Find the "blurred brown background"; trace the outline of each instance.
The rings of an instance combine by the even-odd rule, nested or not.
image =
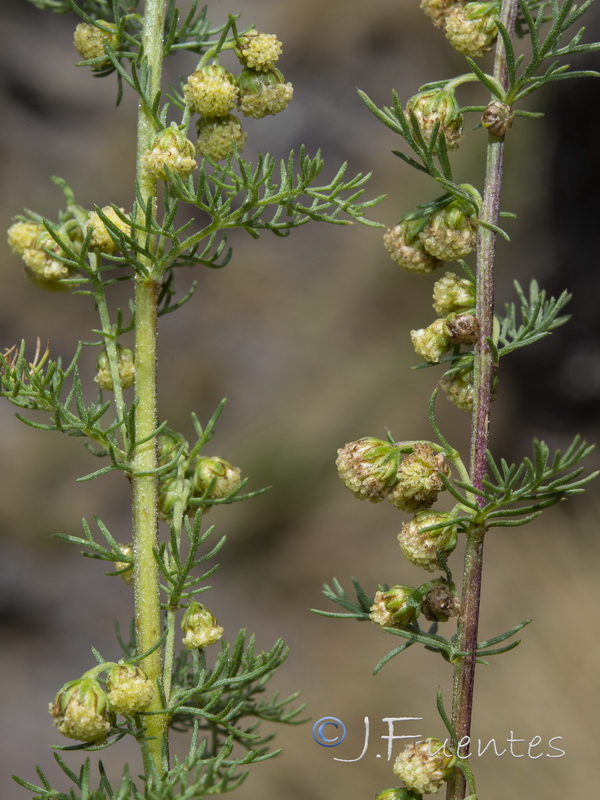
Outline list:
[[[284,240],[233,233],[234,259],[224,271],[197,270],[177,275],[182,293],[194,277],[200,284],[197,295],[182,311],[163,320],[160,336],[160,417],[191,436],[190,411],[205,422],[222,396],[230,398],[210,450],[240,465],[254,488],[271,484],[272,491],[251,502],[213,511],[210,520],[229,540],[207,601],[229,633],[247,625],[264,649],[282,634],[291,646],[291,656],[272,684],[284,692],[301,688],[311,720],[333,715],[346,723],[349,737],[338,749],[316,746],[309,724],[277,731],[284,756],[255,767],[237,799],[287,797],[291,800],[362,799],[396,783],[385,753],[383,717],[423,717],[423,721],[397,725],[396,734],[444,735],[435,708],[436,687],[450,700],[450,669],[430,653],[413,648],[372,677],[374,663],[393,645],[372,626],[316,618],[306,609],[328,605],[319,595],[322,582],[357,575],[370,592],[378,582],[420,582],[424,575],[401,560],[395,537],[403,520],[392,508],[358,503],[340,486],[334,466],[336,448],[363,435],[429,438],[426,405],[437,372],[408,370],[415,361],[407,331],[431,322],[431,281],[400,274],[386,256],[378,229],[309,225]],[[56,530],[79,535],[81,516],[99,515],[122,542],[130,539],[127,485],[118,475],[79,485],[73,480],[96,467],[78,441],[21,426],[7,403],[0,406],[2,498],[0,508],[1,580],[0,798],[14,800],[28,795],[10,780],[12,772],[35,781],[34,762],[58,781],[47,742],[59,742],[46,709],[58,687],[92,665],[91,644],[108,659],[119,657],[113,634],[114,619],[127,626],[131,610],[129,589],[119,581],[103,577],[101,563],[81,559],[74,548],[50,538]],[[504,746],[513,731],[517,756],[536,735],[543,741],[533,754],[552,753],[548,740],[562,736],[563,758],[483,755],[475,765],[480,799],[592,797],[596,784],[597,647],[598,498],[595,484],[586,497],[550,512],[535,526],[489,535],[484,584],[482,638],[498,634],[526,617],[535,618],[519,648],[478,671],[474,736]],[[492,431],[497,452],[515,460],[530,452],[533,434],[562,447],[575,430],[598,440],[600,387],[600,319],[598,315],[598,83],[591,81],[560,84],[532,99],[528,107],[546,111],[544,121],[517,120],[508,142],[504,207],[519,215],[507,225],[515,246],[499,245],[499,303],[512,299],[511,280],[537,277],[550,291],[573,290],[573,322],[554,336],[504,364]],[[276,3],[270,0],[245,0],[242,21],[277,33],[285,44],[281,67],[296,88],[293,104],[279,117],[248,123],[246,158],[266,149],[281,157],[304,142],[310,152],[322,147],[326,178],[347,158],[350,172],[374,170],[367,194],[389,196],[371,215],[389,226],[402,212],[432,197],[436,189],[390,154],[402,143],[369,115],[355,92],[360,86],[380,105],[389,104],[393,87],[404,101],[423,83],[462,72],[464,64],[411,1]],[[113,202],[130,208],[134,165],[134,102],[130,96],[114,111],[114,80],[96,80],[86,69],[74,69],[73,17],[40,12],[24,0],[5,0],[0,7],[1,40],[0,215],[5,229],[24,206],[53,217],[62,200],[47,175],[64,176],[84,206]],[[0,344],[50,339],[53,353],[70,359],[77,338],[87,339],[96,321],[83,298],[39,293],[20,276],[18,260],[1,244]],[[458,179],[481,185],[485,136],[476,131],[454,158]],[[441,403],[441,419],[455,444],[466,446],[467,416]],[[102,755],[115,776],[132,750],[121,744]],[[171,80],[194,69],[192,56],[169,61]],[[208,6],[218,24],[236,7],[217,0]],[[362,751],[365,716],[370,720],[370,747],[362,760],[345,764]],[[82,371],[91,379],[94,359],[89,352]],[[476,101],[467,88],[459,97],[465,104]],[[587,26],[599,38],[598,14]]]

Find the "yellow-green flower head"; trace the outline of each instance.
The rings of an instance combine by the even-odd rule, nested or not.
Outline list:
[[[388,501],[397,508],[404,511],[414,512],[430,507],[436,501],[438,493],[443,490],[443,483],[440,475],[449,475],[449,468],[442,453],[437,453],[428,445],[424,443],[416,443],[412,453],[404,455],[397,472],[397,481],[387,497]]]
[[[84,22],[77,25],[75,29],[73,43],[78,52],[84,60],[100,58],[106,55],[105,45],[108,43],[112,49],[116,49],[118,45],[118,38],[114,24],[99,19],[96,21],[104,27],[112,30],[112,33],[102,30],[95,26]],[[110,58],[106,58],[91,67],[95,71],[102,70],[111,64]]]
[[[244,66],[259,71],[272,69],[282,53],[282,44],[274,34],[267,34],[254,31],[250,31],[240,37],[234,51]]]
[[[446,322],[444,318],[438,318],[430,325],[424,329],[412,330],[410,333],[412,343],[416,353],[425,361],[431,363],[438,363],[440,359],[451,347],[450,341],[446,329]]]
[[[193,601],[185,611],[181,624],[181,628],[185,635],[182,641],[185,647],[189,649],[194,649],[201,648],[216,643],[223,635],[224,629],[218,625],[215,617],[205,606]]]
[[[452,774],[457,761],[456,755],[450,752],[439,739],[431,737],[425,740],[409,744],[397,757],[394,764],[393,771],[404,783],[408,789],[420,795],[437,793],[444,782],[448,781]]]
[[[209,499],[223,499],[239,488],[241,484],[241,470],[220,457],[199,457],[196,462],[194,477],[194,486],[198,494],[204,494],[210,487]]]
[[[105,740],[114,718],[107,696],[99,682],[91,678],[82,678],[65,684],[49,707],[50,714],[54,717],[54,723],[60,733],[67,737],[86,742],[100,742]]]
[[[112,237],[106,225],[97,212],[91,212],[88,218],[87,225],[87,230],[92,230],[90,242],[90,247],[110,255],[116,254],[119,250],[119,245]],[[113,207],[106,206],[101,209],[103,215],[119,230],[127,236],[131,235],[131,226],[121,218]],[[121,207],[120,211],[124,216],[124,209]]]
[[[284,110],[289,104],[293,96],[293,88],[291,83],[286,83],[283,74],[275,68],[260,72],[245,67],[238,77],[237,82],[240,90],[239,107],[244,115],[253,118],[261,118],[268,115],[274,115]]]
[[[64,262],[55,256],[68,256],[45,229],[37,236],[34,246],[23,249],[22,257],[26,276],[35,286],[50,291],[68,291],[71,287],[62,283],[63,280],[73,277],[76,273],[76,268]]]
[[[134,354],[130,349],[117,345],[118,369],[119,378],[123,389],[127,389],[134,385],[135,379],[135,371]],[[101,389],[107,391],[113,391],[114,389],[107,350],[103,350],[98,357],[97,362],[97,374],[94,379]]]
[[[420,234],[420,240],[427,252],[443,261],[451,261],[461,259],[476,248],[476,222],[473,216],[472,207],[467,210],[466,205],[462,200],[456,199],[432,214],[427,225]]]
[[[461,279],[455,273],[447,272],[434,284],[433,291],[433,306],[436,312],[440,315],[446,315],[455,312],[467,311],[474,308],[476,300],[475,294],[476,290],[473,282],[467,279]]]
[[[440,382],[440,387],[445,393],[448,400],[460,409],[468,412],[472,411],[473,405],[473,373],[471,369],[465,369],[457,372],[450,376],[444,376]]]
[[[146,710],[151,703],[154,693],[154,687],[148,676],[142,668],[133,664],[119,664],[112,668],[107,677],[106,685],[108,699],[112,709],[117,713],[127,716]]]
[[[228,115],[235,105],[239,91],[234,82],[233,76],[222,66],[214,64],[200,68],[190,75],[184,87],[184,94],[187,105],[194,111],[205,117],[222,117]]]
[[[169,127],[162,130],[155,138],[151,148],[142,157],[142,165],[153,176],[164,181],[169,180],[165,167],[173,174],[185,178],[197,168],[194,145],[173,122]]]
[[[119,560],[114,562],[115,571],[119,571],[124,570],[120,574],[120,576],[128,586],[133,586],[134,580],[134,575],[133,564],[126,560]],[[122,555],[125,559],[132,558],[134,553],[133,544],[130,543],[126,545],[119,545]]]
[[[389,627],[400,628],[410,623],[417,615],[417,607],[408,602],[414,591],[412,587],[397,585],[386,591],[376,591],[373,604],[370,609],[370,620],[383,627]]]
[[[445,24],[445,19],[448,12],[455,4],[457,0],[421,0],[420,7],[424,12],[432,21],[435,26],[439,28],[443,28]]]
[[[418,237],[418,233],[414,233],[415,224],[409,221],[403,221],[387,230],[383,237],[385,248],[394,262],[405,271],[417,274],[428,274],[433,272],[443,265],[443,261],[436,258],[426,251]]]
[[[26,249],[30,249],[35,247],[38,237],[42,234],[47,234],[46,230],[42,225],[28,221],[18,221],[9,227],[7,234],[7,241],[13,253],[21,257]]]
[[[499,33],[495,22],[499,17],[499,5],[495,2],[468,2],[464,5],[456,4],[450,9],[445,18],[445,34],[452,47],[466,56],[473,57],[480,57],[490,50]]]
[[[437,559],[437,550],[440,549],[443,555],[447,556],[455,549],[457,542],[457,533],[456,526],[452,524],[452,518],[450,514],[425,510],[416,514],[410,522],[404,524],[398,538],[401,550],[405,558],[411,563],[431,572],[439,567]],[[423,530],[429,526],[438,523],[448,523],[447,525],[431,530]]]
[[[239,121],[234,115],[228,115],[224,117],[200,119],[197,125],[198,138],[196,146],[198,155],[207,157],[215,161],[223,160],[233,154],[234,144],[238,152],[242,151],[248,134],[243,131]]]
[[[408,101],[405,113],[410,126],[411,122],[411,111],[415,116],[426,143],[430,143],[434,128],[439,124],[439,133],[445,136],[448,149],[452,150],[457,148],[462,137],[463,123],[463,117],[453,91],[447,91],[443,89],[436,89],[421,92],[414,96]],[[437,152],[437,144],[433,152]]]
[[[400,455],[399,448],[385,441],[370,437],[366,437],[356,441],[348,443],[338,450],[338,456],[336,464],[340,478],[347,488],[359,499],[374,502],[380,502],[385,498],[395,481]]]

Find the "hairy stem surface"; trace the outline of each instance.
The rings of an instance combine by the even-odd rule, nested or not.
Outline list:
[[[149,275],[137,275],[135,293],[136,325],[135,336],[136,392],[135,427],[137,444],[134,455],[133,500],[133,515],[135,568],[135,612],[137,653],[144,653],[156,644],[161,634],[161,620],[158,570],[153,551],[157,543],[157,495],[156,474],[150,474],[157,466],[155,441],[153,434],[157,425],[156,394],[156,346],[158,289],[161,276],[154,275],[149,263]],[[167,721],[165,715],[157,714],[162,708],[159,690],[162,664],[161,649],[157,648],[143,662],[143,667],[155,686],[154,697],[144,720],[147,730],[147,738],[142,749],[146,775],[161,774],[166,765],[167,743]],[[165,0],[147,0],[144,10],[143,46],[149,72],[148,97],[153,100],[160,89],[163,53],[162,45],[165,11]],[[141,156],[151,145],[156,132],[156,125],[148,109],[141,102],[138,113],[137,174],[141,203],[137,208],[138,219],[141,223],[145,215],[143,205],[150,204],[156,214],[156,183],[141,166]]]
[[[488,446],[490,413],[495,365],[487,341],[493,338],[494,308],[494,268],[496,244],[496,234],[480,225],[478,232],[477,263],[477,315],[480,325],[479,338],[475,352],[474,391],[474,405],[472,418],[470,472],[473,485],[480,489],[487,470],[486,453]],[[459,742],[470,736],[472,712],[483,560],[484,528],[472,530],[467,538],[463,577],[462,603],[458,629],[460,650],[467,653],[455,667],[453,689],[452,721]],[[504,140],[490,134],[487,152],[486,172],[481,220],[497,226],[503,170]],[[506,60],[503,43],[499,37],[495,55],[494,76],[506,90],[507,86]],[[518,5],[517,0],[502,0],[501,19],[509,32],[513,32]],[[462,800],[465,796],[465,782],[463,774],[458,772],[448,783],[447,800]],[[468,751],[461,747],[461,756]]]

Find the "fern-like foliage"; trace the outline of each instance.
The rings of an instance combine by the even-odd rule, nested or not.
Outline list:
[[[516,303],[505,303],[505,311],[503,316],[499,318],[498,344],[491,343],[497,359],[515,350],[535,343],[565,323],[570,319],[570,315],[561,315],[562,311],[571,298],[571,294],[564,290],[558,298],[551,297],[547,298],[545,290],[540,290],[537,281],[531,280],[528,297],[517,281],[513,282],[520,302],[519,313],[521,317],[519,322]]]
[[[457,491],[452,492],[466,509],[471,509],[470,523],[462,522],[473,527],[514,527],[526,524],[540,515],[543,510],[569,497],[583,492],[586,485],[599,475],[598,471],[583,476],[584,467],[581,463],[595,448],[577,435],[565,451],[557,450],[552,455],[545,442],[536,439],[533,443],[533,457],[527,457],[519,464],[510,464],[503,458],[498,463],[488,451],[487,456],[489,471],[481,489],[477,489],[468,482],[455,481],[454,486],[466,491],[471,499],[461,497]]]

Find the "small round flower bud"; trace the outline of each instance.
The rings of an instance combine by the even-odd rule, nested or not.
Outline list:
[[[445,24],[445,20],[449,10],[456,2],[456,0],[421,0],[420,7],[424,12],[432,21],[435,26],[439,28],[443,28]]]
[[[185,178],[198,167],[195,158],[195,148],[193,143],[189,141],[174,122],[170,127],[163,129],[155,138],[151,148],[142,157],[142,165],[153,176],[164,181],[169,180],[165,167],[173,174]]]
[[[261,118],[268,115],[274,115],[284,110],[289,104],[293,95],[293,88],[291,83],[286,83],[283,74],[275,68],[260,72],[245,67],[238,77],[237,82],[240,91],[239,106],[243,115],[253,118]]]
[[[451,344],[454,345],[458,344],[465,345],[473,344],[477,341],[479,329],[479,320],[473,314],[465,313],[452,313],[446,317],[446,330]]]
[[[118,369],[119,378],[123,389],[126,389],[134,385],[135,379],[135,371],[134,356],[132,350],[117,345]],[[114,389],[107,350],[103,350],[98,357],[97,362],[97,374],[94,379],[101,389],[107,391],[113,391]]]
[[[170,431],[164,431],[157,436],[157,460],[159,466],[164,466],[172,462],[180,449],[184,457],[188,455],[189,445],[182,435],[176,432]]]
[[[467,369],[458,371],[452,375],[443,377],[440,382],[440,387],[445,393],[448,400],[462,410],[470,412],[473,407],[473,374],[471,369]]]
[[[41,234],[47,234],[46,229],[42,226],[36,223],[28,221],[18,221],[9,227],[7,234],[7,241],[13,253],[21,257],[26,249],[35,248],[36,242]]]
[[[91,212],[88,218],[87,225],[88,232],[91,227],[92,232],[90,243],[91,249],[97,249],[106,254],[115,254],[119,251],[119,247],[118,243],[114,241],[107,227],[97,212]],[[102,214],[119,230],[129,237],[131,234],[131,226],[124,222],[112,206],[106,206],[102,208]],[[124,209],[120,208],[121,213],[124,213]]]
[[[455,549],[457,542],[457,533],[456,526],[452,524],[452,516],[448,513],[435,512],[427,510],[417,513],[410,522],[404,524],[398,538],[402,553],[409,562],[426,570],[432,572],[439,567],[437,557],[437,549],[441,550],[444,556],[448,555]],[[423,530],[431,525],[445,522],[449,524],[432,530]]]
[[[134,582],[134,574],[133,565],[129,560],[119,561],[114,562],[115,570],[118,571],[124,570],[120,574],[120,576],[128,586],[132,586]],[[129,543],[128,545],[119,545],[122,555],[126,558],[133,557],[133,544]]]
[[[473,58],[482,56],[490,50],[498,34],[498,29],[494,21],[499,18],[499,7],[497,2],[468,2],[464,5],[457,3],[448,12],[445,19],[445,34],[453,48],[465,55]]]
[[[440,315],[445,315],[455,312],[466,311],[475,307],[476,298],[475,295],[475,286],[469,279],[461,279],[454,273],[448,272],[434,284],[433,291],[433,306],[436,312]]]
[[[189,649],[195,649],[204,647],[217,642],[222,636],[223,632],[223,628],[217,624],[216,617],[204,606],[194,601],[188,607],[185,612],[181,624],[181,628],[185,635],[183,642],[184,646]]]
[[[406,117],[411,124],[411,111],[415,116],[425,142],[429,144],[435,127],[439,124],[439,133],[445,136],[448,149],[456,149],[462,137],[463,117],[453,91],[447,91],[443,89],[436,89],[418,93],[409,100],[406,107]],[[437,152],[437,145],[433,152]]]
[[[147,709],[152,700],[154,692],[152,683],[143,669],[136,665],[122,663],[112,668],[107,677],[106,683],[108,699],[113,710],[125,716],[129,716]]]
[[[199,457],[196,462],[194,477],[194,487],[198,493],[203,494],[210,488],[209,499],[221,499],[229,495],[241,486],[241,471],[222,458],[216,457]]]
[[[206,117],[224,117],[234,108],[239,90],[236,86],[232,75],[224,67],[214,64],[197,70],[189,76],[184,88],[185,101],[192,110]]]
[[[378,502],[383,500],[396,480],[396,475],[398,468],[400,452],[396,446],[385,441],[370,437],[366,437],[356,441],[348,443],[338,450],[338,457],[336,461],[337,470],[342,481],[349,490],[359,499],[374,502]]]
[[[400,628],[410,623],[417,615],[417,606],[408,602],[414,591],[412,587],[397,585],[386,591],[377,591],[374,598],[374,602],[370,610],[370,619],[382,627]]]
[[[45,230],[37,236],[34,246],[23,249],[22,258],[25,267],[24,271],[27,277],[35,286],[50,291],[68,291],[71,287],[62,283],[63,280],[73,277],[76,273],[76,268],[56,258],[52,255],[67,257],[67,255],[49,233]]]
[[[397,472],[397,482],[387,496],[388,501],[400,510],[414,512],[430,507],[436,501],[438,493],[444,488],[440,475],[449,475],[449,468],[442,453],[437,453],[428,445],[424,443],[417,443],[414,447],[412,453],[404,455]]]
[[[503,137],[509,131],[513,124],[514,116],[510,106],[496,100],[489,103],[483,112],[482,121],[482,125],[488,129],[494,136]]]
[[[158,490],[159,494],[158,499],[158,508],[160,516],[166,520],[170,519],[176,504],[179,500],[183,505],[185,514],[188,510],[189,500],[193,492],[191,483],[188,479],[184,479],[180,484],[176,478],[166,480],[159,480]]]
[[[282,52],[282,44],[275,35],[271,34],[260,33],[256,31],[249,31],[238,39],[235,49],[236,54],[244,66],[258,71],[272,69]]]
[[[465,210],[465,203],[457,199],[432,214],[427,225],[420,234],[421,241],[425,249],[434,256],[443,261],[459,260],[476,248],[476,223],[472,216],[472,210]],[[477,192],[477,197],[481,198]]]
[[[435,621],[446,622],[449,618],[457,616],[460,612],[460,601],[456,594],[452,592],[447,584],[443,583],[434,587],[427,592],[423,599],[421,609],[423,614],[428,621]]]
[[[446,323],[445,319],[441,318],[436,320],[426,328],[410,331],[411,340],[416,353],[429,363],[438,363],[440,359],[451,347],[448,335],[446,329]]]
[[[239,121],[234,115],[228,115],[224,117],[203,119],[198,120],[197,128],[198,138],[196,146],[197,153],[201,156],[205,156],[215,161],[223,160],[233,154],[234,144],[240,153],[244,146],[248,134],[243,131]]]
[[[443,743],[438,739],[432,737],[422,741],[410,743],[396,758],[393,768],[394,773],[405,783],[406,787],[420,795],[437,793],[441,787],[451,776],[457,761],[456,755],[448,752]]]
[[[418,233],[414,232],[415,224],[405,219],[394,227],[387,230],[383,237],[384,245],[392,260],[405,271],[420,274],[429,274],[442,266],[443,262],[426,251],[419,239]]]
[[[78,52],[84,60],[103,58],[106,54],[105,45],[109,44],[111,48],[116,49],[118,45],[118,39],[114,24],[99,19],[96,21],[104,27],[116,32],[110,33],[95,26],[84,22],[77,25],[75,29],[73,43]],[[93,71],[100,71],[111,65],[110,58],[104,58],[92,66]]]
[[[99,682],[91,678],[81,678],[64,685],[48,708],[55,720],[54,724],[61,734],[85,742],[97,742],[105,739],[114,718],[107,696]]]

